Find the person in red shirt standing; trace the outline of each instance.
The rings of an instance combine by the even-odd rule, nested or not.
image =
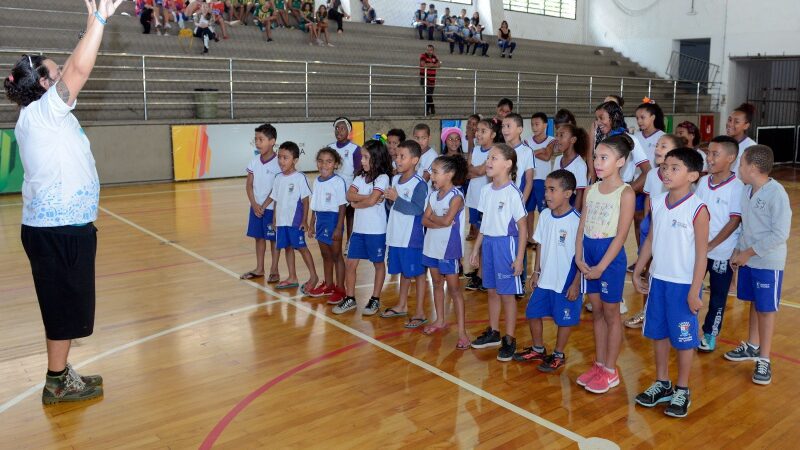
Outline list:
[[[433,95],[436,81],[436,69],[441,66],[441,62],[435,54],[434,45],[428,45],[426,52],[420,55],[420,69],[419,73],[420,77],[420,85],[424,87],[425,93],[425,115],[435,115],[435,110],[434,99]]]

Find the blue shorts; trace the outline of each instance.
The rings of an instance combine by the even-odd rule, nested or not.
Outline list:
[[[639,236],[640,240],[640,250],[642,245],[643,245],[650,231],[652,218],[650,213],[647,213],[640,224]]]
[[[276,241],[276,233],[272,226],[274,210],[264,210],[264,213],[261,218],[257,217],[251,206],[248,224],[247,235],[249,237],[259,239],[264,239],[270,241]]]
[[[469,223],[478,227],[480,227],[482,219],[482,213],[478,210],[474,208],[469,208]]]
[[[386,234],[371,234],[353,233],[349,239],[347,257],[349,259],[363,259],[368,260],[374,263],[382,263],[385,259],[386,243]]]
[[[645,306],[645,315],[643,327],[643,335],[648,338],[659,340],[669,338],[672,346],[678,350],[687,350],[697,348],[699,344],[699,330],[697,314],[690,311],[687,299],[691,286],[690,284],[682,284],[663,281],[655,278],[651,278],[649,294]]]
[[[636,193],[635,200],[635,211],[643,211],[645,202],[646,194],[642,193]]]
[[[422,262],[423,266],[438,270],[441,275],[446,275],[459,274],[460,270],[460,263],[459,259],[443,260],[432,258],[422,254]]]
[[[533,212],[535,208],[536,212],[541,212],[545,207],[546,209],[546,204],[544,195],[545,191],[545,184],[544,180],[534,179],[532,191],[526,204],[526,212]]]
[[[595,294],[599,293],[602,301],[608,303],[620,303],[623,299],[623,293],[625,281],[627,274],[627,258],[623,247],[602,274],[600,278],[595,280],[585,280],[585,285],[583,291],[588,294]],[[583,240],[584,262],[591,267],[595,266],[601,261],[614,238],[612,237],[595,239],[584,236]]]
[[[290,226],[278,226],[277,231],[276,248],[278,249],[289,248],[298,249],[307,248],[303,231],[296,227]]]
[[[779,270],[757,269],[746,265],[740,267],[738,271],[737,293],[737,297],[742,300],[755,302],[755,307],[757,312],[776,312],[779,307],[782,287],[783,273],[785,271]]]
[[[496,289],[497,293],[501,295],[518,295],[523,293],[523,286],[520,276],[515,276],[513,272],[512,265],[517,253],[517,244],[518,238],[513,236],[502,236],[498,237],[490,236],[484,236],[482,246],[481,266],[483,275],[483,286],[487,289]]]
[[[328,245],[333,245],[333,236],[338,220],[338,212],[322,211],[320,212],[315,212],[316,219],[315,230],[315,234],[317,241]]]
[[[526,310],[526,318],[530,319],[546,317],[552,317],[557,326],[564,327],[574,326],[579,324],[582,302],[582,295],[579,295],[577,299],[573,301],[568,300],[565,294],[559,293],[549,289],[536,288],[531,295]]]
[[[401,274],[406,278],[413,278],[425,273],[425,267],[422,263],[422,248],[403,248],[390,246],[388,253],[388,274]]]

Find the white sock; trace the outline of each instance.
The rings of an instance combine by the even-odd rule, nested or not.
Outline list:
[[[204,47],[208,48],[209,44],[209,38],[207,34],[203,36]]]

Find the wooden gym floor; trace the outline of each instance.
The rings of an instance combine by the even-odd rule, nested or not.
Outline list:
[[[19,240],[20,197],[0,196],[0,406],[0,448],[424,448],[576,448],[732,448],[794,448],[800,437],[796,400],[800,384],[800,345],[795,331],[800,324],[800,282],[793,277],[800,264],[797,240],[792,240],[774,346],[772,385],[760,386],[751,383],[752,363],[730,363],[721,356],[746,336],[747,316],[745,305],[731,298],[717,352],[695,357],[691,381],[693,403],[686,419],[667,418],[661,408],[647,409],[634,405],[633,397],[654,380],[651,343],[636,330],[626,330],[620,359],[621,385],[604,395],[589,394],[574,382],[593,360],[591,317],[586,311],[567,348],[567,366],[556,374],[542,374],[530,365],[496,362],[496,349],[456,351],[457,331],[452,328],[431,337],[402,328],[402,319],[363,318],[352,313],[335,317],[321,299],[302,298],[296,290],[276,292],[262,280],[240,282],[238,275],[254,267],[253,242],[245,236],[247,209],[243,179],[111,187],[102,189],[97,268],[97,309],[95,335],[75,342],[70,360],[82,372],[103,374],[106,397],[94,401],[45,407],[39,402],[46,366],[43,332],[28,263]],[[474,338],[487,323],[485,293],[466,293],[468,329]],[[774,173],[785,185],[796,211],[800,198],[796,169],[782,167]],[[359,298],[363,302],[371,291],[372,267],[362,262],[357,282]],[[519,302],[518,347],[530,345],[523,302]],[[390,277],[381,296],[384,306],[395,304],[397,277]],[[628,283],[625,299],[633,310],[642,302]],[[544,326],[549,350],[556,338],[552,322]],[[301,282],[306,277],[301,258],[297,258]],[[317,264],[321,261],[315,241],[310,242]],[[794,218],[793,237],[800,221]],[[628,255],[635,249],[629,238]]]

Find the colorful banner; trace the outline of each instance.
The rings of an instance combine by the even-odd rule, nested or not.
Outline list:
[[[248,162],[258,153],[253,144],[255,128],[262,124],[245,124],[191,125],[172,126],[172,139],[174,178],[177,181],[245,176]],[[276,153],[281,142],[294,141],[300,147],[300,156],[297,166],[298,171],[313,172],[317,170],[315,159],[317,151],[335,141],[331,122],[315,122],[311,123],[274,123],[278,137],[275,149]],[[354,121],[351,140],[359,145],[364,144],[364,121]]]
[[[14,129],[0,129],[0,193],[16,193],[21,191],[23,179],[23,167],[19,155],[19,148],[14,133]]]

